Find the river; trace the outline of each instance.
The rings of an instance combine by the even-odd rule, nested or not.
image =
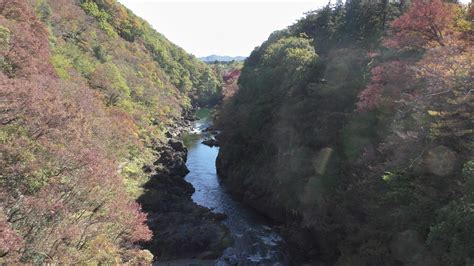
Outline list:
[[[211,123],[208,109],[202,109],[197,112],[199,120],[194,122],[194,130],[184,137],[184,142],[188,149],[188,153],[187,166],[190,171],[185,179],[194,186],[195,190],[192,199],[198,204],[212,209],[216,212],[225,213],[228,217],[223,223],[228,227],[234,239],[234,245],[225,250],[223,256],[214,263],[216,265],[287,265],[288,256],[285,251],[283,239],[269,227],[266,220],[238,202],[232,199],[225,189],[220,183],[216,171],[215,162],[218,152],[218,147],[209,147],[201,143],[203,139],[209,137],[209,133],[203,132]]]

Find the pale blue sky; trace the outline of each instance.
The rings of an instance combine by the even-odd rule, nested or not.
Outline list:
[[[187,51],[199,57],[215,54],[219,55],[242,56],[248,56],[253,49],[267,39],[273,31],[285,28],[295,22],[310,10],[314,10],[327,4],[329,0],[298,0],[292,1],[284,0],[165,0],[118,0],[135,13],[146,20],[159,32],[163,34],[170,40]],[[460,0],[465,4],[471,0]],[[337,0],[332,0],[333,4]]]
[[[253,49],[267,39],[273,31],[284,28],[292,24],[304,15],[304,13],[327,4],[327,0],[297,0],[292,2],[259,0],[255,1],[245,0],[222,0],[218,1],[186,0],[177,0],[173,1],[167,0],[118,0],[135,13],[146,20],[159,32],[163,34],[171,41],[198,57],[214,54],[236,56],[248,56]]]

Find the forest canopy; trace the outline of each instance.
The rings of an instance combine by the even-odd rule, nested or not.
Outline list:
[[[0,262],[88,264],[108,263],[149,263],[153,258],[149,251],[141,249],[139,244],[153,237],[145,222],[147,218],[136,201],[142,193],[142,186],[149,178],[143,167],[152,164],[158,148],[165,139],[165,133],[194,106],[214,105],[220,96],[221,79],[214,70],[173,44],[125,7],[113,0],[82,1],[66,0],[0,0],[0,125],[1,170],[0,183]]]
[[[303,261],[320,260],[337,265],[467,265],[474,259],[473,231],[472,186],[474,96],[472,92],[473,38],[473,7],[441,0],[385,1],[368,1],[352,0],[328,5],[307,15],[287,29],[275,32],[246,60],[238,82],[240,88],[224,107],[218,120],[222,128],[221,147],[217,165],[224,182],[236,196],[266,215],[285,224],[289,241],[298,247]]]

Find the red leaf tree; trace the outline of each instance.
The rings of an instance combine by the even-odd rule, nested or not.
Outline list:
[[[385,39],[385,45],[394,48],[419,48],[428,45],[436,45],[445,46],[445,40],[450,33],[450,30],[452,26],[452,20],[455,14],[453,6],[440,0],[414,0],[408,11],[403,15],[392,22],[391,25],[392,37]]]

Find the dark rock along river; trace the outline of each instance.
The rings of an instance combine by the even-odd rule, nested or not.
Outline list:
[[[194,130],[184,137],[184,142],[188,149],[188,156],[186,165],[190,171],[185,180],[193,185],[196,191],[191,198],[198,204],[213,209],[214,212],[225,213],[228,217],[223,222],[229,229],[234,240],[234,245],[225,250],[222,257],[215,261],[215,265],[288,265],[288,255],[285,251],[283,239],[267,225],[268,223],[260,216],[240,203],[232,199],[225,189],[220,183],[216,171],[215,162],[218,152],[218,147],[209,147],[201,143],[204,138],[209,137],[203,130],[211,124],[208,114],[208,110],[202,109],[196,114],[200,119],[194,122]]]

